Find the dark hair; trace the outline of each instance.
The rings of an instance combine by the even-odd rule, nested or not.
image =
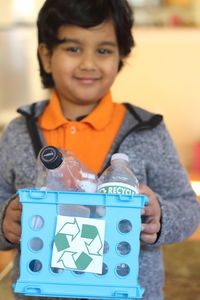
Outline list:
[[[133,24],[133,13],[127,1],[128,0],[46,0],[39,13],[37,22],[38,32],[38,43],[44,43],[49,51],[52,52],[55,46],[56,46],[61,42],[58,38],[58,31],[61,26],[66,25],[74,25],[86,28],[93,27],[98,25],[109,19],[113,20],[118,43],[120,55],[127,57],[131,51],[131,49],[134,45],[134,40],[131,32]],[[44,69],[38,53],[40,69],[40,75],[45,88],[54,88],[54,82],[51,74],[46,73]],[[119,65],[119,70],[121,69],[124,61],[120,60]]]

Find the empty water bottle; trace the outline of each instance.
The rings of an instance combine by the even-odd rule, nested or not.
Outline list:
[[[130,195],[134,195],[138,194],[139,190],[139,184],[136,176],[132,170],[128,167],[128,163],[129,159],[127,155],[123,153],[117,153],[111,156],[111,164],[103,173],[100,177],[99,180],[99,184],[97,190],[97,191],[101,193],[116,194]]]
[[[97,192],[102,193],[112,194],[129,195],[135,195],[139,193],[139,184],[136,176],[132,170],[128,167],[128,163],[129,159],[127,155],[123,153],[114,153],[111,158],[111,164],[102,174],[99,179],[99,184],[97,188]],[[121,233],[129,233],[132,229],[132,225],[130,221],[126,219],[124,219],[119,222],[118,228]],[[125,255],[129,253],[130,250],[129,247],[130,246],[125,243],[119,244],[118,249],[121,255]],[[102,211],[101,207],[97,207],[96,215],[101,215]],[[122,266],[119,266],[120,271]]]
[[[41,150],[39,154],[37,163],[38,169],[38,175],[36,183],[36,188],[39,188],[41,190],[66,191],[81,192],[95,192],[97,184],[97,178],[95,174],[86,166],[76,159],[74,155],[69,151],[65,151],[52,146],[46,146]],[[59,215],[69,216],[74,217],[89,217],[91,212],[90,211],[90,207],[76,204],[67,205],[61,204],[58,207]]]
[[[97,184],[97,177],[89,168],[79,161],[75,157],[70,151],[65,151],[52,146],[45,146],[40,152],[38,158],[38,175],[36,183],[36,187],[45,190],[65,191],[88,192],[95,192]]]

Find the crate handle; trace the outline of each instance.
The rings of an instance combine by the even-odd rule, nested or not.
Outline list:
[[[24,290],[26,294],[32,295],[36,294],[37,295],[41,294],[41,288],[40,288],[36,286],[26,286]]]
[[[30,190],[29,192],[30,196],[30,198],[37,199],[45,199],[47,196],[47,191],[34,190]]]
[[[116,291],[113,293],[113,297],[114,295],[115,297],[125,299],[123,298],[128,298],[128,292],[126,291]]]
[[[129,197],[124,196],[126,195],[119,195],[119,197],[120,201],[129,202],[133,201],[133,198],[129,196]]]

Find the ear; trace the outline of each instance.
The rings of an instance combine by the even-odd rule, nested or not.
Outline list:
[[[51,55],[49,51],[46,46],[46,44],[42,43],[40,43],[38,47],[38,52],[44,69],[46,73],[51,73]]]

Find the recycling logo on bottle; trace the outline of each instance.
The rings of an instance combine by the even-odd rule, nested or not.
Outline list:
[[[88,218],[74,217],[62,216],[58,216],[57,219],[56,234],[55,234],[52,257],[52,261],[51,266],[57,268],[63,268],[71,269],[75,271],[91,272],[101,274],[102,272],[103,254],[104,240],[105,224],[105,220],[101,220]]]
[[[104,183],[98,186],[98,192],[101,193],[115,194],[124,195],[134,195],[138,194],[138,190],[136,186],[132,186],[129,184],[118,182],[107,182],[109,183]]]

